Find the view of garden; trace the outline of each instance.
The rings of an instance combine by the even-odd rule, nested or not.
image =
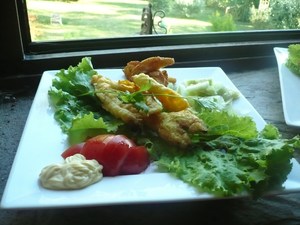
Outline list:
[[[206,32],[229,31],[261,30],[284,29],[299,29],[300,25],[300,0],[149,0],[151,1],[137,0],[124,1],[120,0],[26,0],[27,8],[32,40],[37,41],[66,40],[121,37],[140,35],[141,29],[143,9],[150,3],[152,4],[152,15],[158,12],[154,19],[154,24],[158,34],[177,34]],[[161,19],[159,11],[164,10],[165,17]],[[157,24],[160,20],[164,29],[161,29]]]

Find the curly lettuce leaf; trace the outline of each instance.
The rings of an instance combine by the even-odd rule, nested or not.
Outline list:
[[[233,154],[226,154],[219,151],[213,151],[209,152],[200,150],[189,154],[177,156],[173,156],[165,154],[157,161],[159,167],[171,173],[183,181],[191,185],[200,191],[212,194],[215,196],[229,196],[245,192],[249,190],[249,183],[247,179],[248,174],[244,172],[242,167],[238,166],[236,159]],[[260,180],[265,178],[262,174]]]
[[[54,113],[54,117],[58,123],[59,123],[61,128],[64,133],[68,133],[68,130],[71,128],[73,119],[76,117],[81,116],[85,114],[88,114],[91,110],[95,110],[96,109],[92,109],[91,105],[87,104],[86,105],[84,101],[80,101],[77,97],[66,92],[60,89],[59,90],[55,88],[51,88],[48,92],[49,97],[55,112]]]
[[[70,66],[67,71],[63,69],[58,72],[52,82],[52,86],[48,92],[48,95],[54,109],[54,116],[56,120],[60,125],[62,131],[68,135],[70,143],[73,144],[83,141],[87,138],[98,133],[107,133],[116,131],[119,125],[123,125],[123,123],[117,120],[109,113],[102,109],[100,101],[96,97],[94,88],[91,84],[91,77],[97,73],[93,68],[90,58],[86,57],[75,67]]]
[[[58,89],[60,89],[72,95],[80,97],[87,96],[91,96],[89,97],[94,98],[94,88],[90,82],[93,75],[97,74],[97,73],[93,68],[91,61],[91,58],[87,57],[84,57],[78,65],[74,67],[70,66],[67,70],[63,69],[62,69],[56,74],[56,78],[52,81],[52,86]]]
[[[300,76],[300,44],[292,44],[288,46],[288,58],[286,64],[287,67],[294,73],[299,76]]]
[[[180,179],[196,188],[202,192],[206,192],[218,196],[233,196],[248,193],[256,197],[268,191],[281,189],[283,184],[292,168],[291,161],[295,147],[299,147],[299,136],[289,140],[281,139],[268,139],[259,137],[250,139],[245,139],[227,135],[224,135],[206,142],[204,146],[185,152],[177,153],[165,151],[157,161],[159,168],[171,173]]]
[[[290,70],[290,71],[299,76],[300,76],[300,59],[298,63],[299,64],[295,64],[292,62],[296,60],[294,59],[288,58],[286,64],[286,68],[287,66]]]
[[[263,130],[259,133],[260,137],[268,139],[277,139],[281,138],[281,135],[278,129],[278,128],[271,124],[266,124]]]
[[[240,116],[225,110],[221,111],[217,110],[211,110],[203,109],[198,115],[204,122],[208,128],[207,134],[192,134],[192,139],[196,144],[199,140],[206,139],[212,137],[224,135],[230,135],[246,139],[257,137],[258,133],[257,129],[256,124],[251,117],[247,116]]]
[[[120,120],[106,121],[101,117],[97,119],[96,120],[94,115],[91,111],[89,114],[86,114],[81,117],[77,117],[72,120],[72,125],[69,130],[68,133],[70,143],[73,144],[79,143],[89,138],[97,135],[103,133],[112,133],[116,132],[119,126],[124,124]]]

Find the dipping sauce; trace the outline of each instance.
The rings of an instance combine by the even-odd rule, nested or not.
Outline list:
[[[52,164],[43,168],[39,176],[40,183],[44,188],[56,190],[62,190],[81,189],[85,187],[95,183],[101,180],[103,176],[102,171],[103,167],[95,160],[87,160],[82,154],[76,154],[67,158],[66,158],[64,162],[59,164]]]

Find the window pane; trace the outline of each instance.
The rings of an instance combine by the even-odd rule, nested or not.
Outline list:
[[[136,37],[146,34],[162,35],[177,34],[189,34],[209,32],[230,31],[235,31],[291,29],[298,29],[300,16],[300,0],[164,0],[153,0],[149,1],[137,0],[124,1],[118,0],[26,0],[27,9],[30,28],[31,40],[35,42],[46,41],[69,40],[96,39],[123,37]],[[152,6],[150,11],[147,7],[150,2]],[[154,24],[153,25],[146,23],[147,19]]]

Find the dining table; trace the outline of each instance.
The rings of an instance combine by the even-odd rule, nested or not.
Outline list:
[[[85,224],[94,225],[98,224],[117,225],[131,225],[184,224],[211,224],[272,225],[300,225],[300,191],[290,192],[282,192],[274,194],[266,194],[255,200],[248,196],[236,197],[171,201],[155,201],[140,203],[127,203],[100,205],[65,207],[0,209],[0,225],[66,225]],[[220,66],[232,82],[252,105],[266,122],[275,125],[280,132],[283,138],[292,138],[300,133],[300,128],[287,125],[284,118],[281,90],[278,69],[275,57],[270,57],[267,64],[263,59],[250,63],[238,61],[234,62],[210,63],[209,66]],[[2,197],[22,135],[25,124],[41,78],[42,73],[37,74],[9,76],[1,75],[0,82],[0,175],[0,195]],[[198,66],[194,62],[185,66]],[[298,162],[300,157],[295,153],[295,158]],[[299,99],[295,98],[295,104],[299,104]],[[34,136],[32,141],[39,138]],[[205,65],[199,63],[199,67]]]

